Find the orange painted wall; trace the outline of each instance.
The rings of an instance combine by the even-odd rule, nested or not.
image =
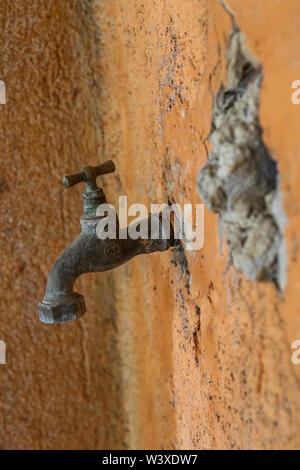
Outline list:
[[[116,205],[118,195],[128,195],[128,204],[174,202],[201,202],[196,192],[196,175],[207,159],[212,97],[226,76],[226,42],[231,28],[229,16],[217,0],[160,1],[156,0],[78,2],[48,2],[41,0],[31,5],[22,0],[17,2],[3,1],[5,13],[1,19],[2,40],[0,78],[7,83],[8,101],[0,110],[2,179],[0,196],[1,258],[0,339],[7,341],[7,364],[0,366],[0,445],[4,448],[165,448],[244,448],[299,448],[300,421],[299,398],[300,367],[291,363],[291,343],[300,337],[298,297],[299,289],[299,191],[297,181],[299,170],[299,106],[291,104],[291,82],[300,78],[298,54],[300,7],[298,0],[243,0],[228,0],[251,50],[265,68],[261,97],[261,119],[266,144],[278,163],[287,218],[288,286],[281,297],[271,285],[250,283],[232,267],[227,269],[226,246],[219,250],[217,216],[205,210],[205,244],[201,252],[185,252],[189,269],[183,269],[172,250],[136,258],[113,272],[82,276],[76,289],[85,296],[88,314],[77,322],[52,327],[39,324],[35,306],[42,297],[50,265],[78,232],[81,210],[80,187],[64,191],[59,180],[63,174],[77,171],[87,163],[94,164],[113,158],[118,173],[103,178],[107,199]]]

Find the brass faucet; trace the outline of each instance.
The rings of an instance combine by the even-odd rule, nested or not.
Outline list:
[[[154,218],[152,213],[145,221],[149,226],[148,238],[131,239],[128,235],[128,227],[121,230],[123,236],[119,236],[119,222],[117,216],[117,239],[100,239],[97,235],[96,227],[102,216],[97,215],[97,208],[102,204],[107,203],[103,190],[96,185],[96,178],[101,175],[116,171],[113,161],[108,161],[96,167],[86,166],[80,173],[63,177],[63,185],[68,188],[80,182],[86,182],[86,190],[83,194],[84,213],[80,220],[82,228],[80,235],[74,240],[58,258],[52,267],[48,278],[45,297],[38,305],[39,318],[44,323],[50,324],[66,322],[76,319],[84,315],[86,309],[84,297],[80,294],[73,291],[73,286],[77,278],[81,275],[88,272],[100,272],[113,269],[129,260],[137,255],[142,254],[168,250],[170,246],[174,246],[174,232],[170,222],[170,237],[166,238],[162,227],[163,221],[160,213],[155,215],[159,218],[160,229],[158,237],[151,239],[151,224]]]

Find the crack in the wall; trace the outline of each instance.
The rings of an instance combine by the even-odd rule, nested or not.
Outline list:
[[[259,117],[260,92],[263,75],[262,67],[246,46],[244,34],[237,25],[234,16],[225,3],[221,2],[232,17],[233,26],[227,45],[227,86],[222,85],[214,98],[211,133],[209,139],[214,149],[209,153],[208,161],[198,174],[198,191],[203,201],[208,208],[219,215],[221,233],[226,239],[230,255],[230,262],[250,280],[271,282],[282,292],[286,283],[286,256],[283,232],[285,223],[285,217],[282,207],[282,198],[280,190],[280,180],[276,163],[263,141],[263,132]]]
[[[181,240],[175,240],[174,245],[172,252],[173,257],[171,262],[177,267],[179,267],[181,275],[183,276],[185,284],[185,286],[189,294],[190,294],[191,281],[191,272],[189,266],[189,265],[185,252],[183,244]]]
[[[176,204],[174,196],[174,187],[178,185],[181,187],[182,168],[180,163],[178,159],[171,163],[170,154],[172,152],[170,148],[167,148],[165,157],[163,174],[165,183],[165,187],[167,195],[169,207]],[[189,294],[192,282],[192,278],[188,260],[185,251],[183,241],[178,239],[174,241],[174,247],[172,250],[172,262],[176,268],[179,268],[180,275],[184,281],[185,286]]]

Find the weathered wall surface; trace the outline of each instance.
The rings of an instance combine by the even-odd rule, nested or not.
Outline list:
[[[95,67],[99,34],[89,2],[49,1],[26,2],[28,1],[1,1],[1,77],[7,88],[7,104],[1,106],[1,227],[1,307],[0,338],[7,343],[7,366],[1,366],[0,393],[0,447],[46,449],[120,447],[123,441],[123,426],[121,416],[119,376],[119,355],[116,337],[116,313],[111,288],[111,273],[104,276],[87,276],[80,281],[79,289],[88,293],[89,322],[76,322],[50,329],[38,321],[36,304],[43,295],[50,266],[58,255],[80,230],[79,218],[82,212],[80,188],[74,188],[68,192],[61,185],[62,175],[79,170],[88,160],[96,164],[102,152],[100,107],[96,103],[100,93],[99,74]]]
[[[83,276],[76,290],[86,297],[88,315],[74,323],[52,327],[40,325],[35,306],[42,296],[50,264],[78,231],[81,211],[80,188],[64,191],[60,185],[60,176],[80,169],[86,162],[93,164],[112,158],[118,167],[116,176],[107,175],[104,186],[109,201],[116,204],[118,195],[128,194],[128,203],[201,202],[196,191],[196,176],[206,161],[210,145],[207,140],[211,124],[212,97],[226,77],[226,45],[232,22],[218,0],[156,1],[72,1],[48,2],[40,0],[36,3],[3,1],[1,63],[1,79],[7,83],[8,103],[1,107],[2,174],[1,179],[1,311],[0,338],[8,344],[7,366],[1,366],[0,394],[1,444],[2,448],[300,448],[299,368],[291,363],[291,342],[300,337],[298,297],[299,287],[299,191],[296,183],[299,172],[299,108],[291,103],[291,84],[300,72],[298,55],[300,8],[298,0],[230,1],[238,23],[245,34],[248,47],[263,67],[260,116],[266,146],[278,163],[285,210],[289,222],[285,232],[288,262],[288,283],[283,296],[270,284],[251,283],[228,264],[226,247],[220,253],[217,216],[205,210],[205,248],[195,253],[177,250],[140,257],[110,273]]]

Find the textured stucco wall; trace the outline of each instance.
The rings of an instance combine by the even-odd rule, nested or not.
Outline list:
[[[100,73],[96,66],[98,59],[99,32],[89,1],[30,1],[1,1],[1,76],[7,86],[7,104],[1,106],[1,231],[1,307],[0,338],[7,343],[7,365],[0,368],[0,445],[4,448],[81,448],[120,447],[123,441],[123,430],[118,366],[119,356],[116,335],[116,311],[111,290],[107,293],[112,281],[110,272],[103,276],[87,276],[79,281],[80,289],[88,294],[89,321],[49,328],[38,321],[36,304],[43,295],[50,266],[58,255],[80,230],[79,218],[82,212],[80,187],[67,191],[62,188],[61,177],[80,168],[87,162],[98,163],[102,151],[100,106],[96,103],[100,92]]]
[[[85,295],[88,314],[78,322],[52,327],[39,324],[35,306],[43,295],[49,267],[66,244],[78,233],[81,210],[80,187],[64,191],[60,184],[61,175],[78,170],[86,163],[95,164],[111,157],[117,165],[117,174],[106,176],[104,186],[109,201],[116,204],[118,195],[127,194],[129,203],[200,202],[196,189],[196,176],[208,157],[212,97],[226,77],[226,44],[231,25],[229,16],[217,0],[75,1],[3,1],[0,78],[7,83],[7,104],[1,107],[1,203],[0,338],[8,344],[7,366],[0,366],[0,445],[8,448],[299,448],[299,367],[291,364],[291,342],[300,337],[298,297],[299,287],[299,191],[297,181],[299,169],[299,108],[291,103],[291,83],[299,77],[298,55],[300,7],[298,0],[229,1],[251,51],[263,66],[264,78],[261,94],[261,117],[266,145],[278,162],[285,209],[289,222],[285,232],[288,260],[288,283],[284,294],[280,296],[272,285],[250,283],[232,267],[228,268],[225,245],[220,254],[217,216],[205,210],[205,249],[193,254],[186,253],[186,263],[176,250],[136,258],[113,272],[83,276],[76,290]]]

